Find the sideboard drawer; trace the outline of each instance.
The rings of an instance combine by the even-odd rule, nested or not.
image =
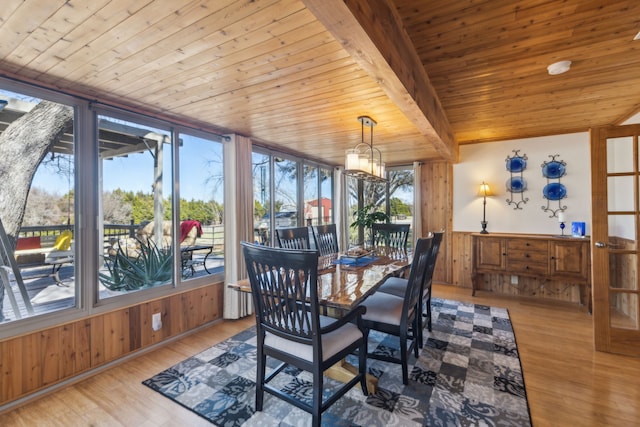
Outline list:
[[[527,275],[547,275],[549,270],[548,265],[549,265],[545,257],[542,261],[531,258],[526,258],[512,259],[510,256],[507,261],[507,272],[509,273]]]
[[[514,238],[516,239],[507,239],[507,251],[510,255],[512,251],[537,252],[542,252],[546,254],[548,251],[548,245],[547,241],[541,240]]]

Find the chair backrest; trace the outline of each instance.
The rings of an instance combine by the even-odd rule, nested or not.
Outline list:
[[[425,276],[423,282],[423,297],[430,293],[432,282],[433,275],[441,242],[443,237],[444,231],[439,231],[437,232],[432,232],[433,240],[430,251],[428,263],[425,272]]]
[[[410,228],[410,224],[398,224],[374,223],[372,226],[372,244],[374,247],[379,246],[383,246],[399,248],[406,248]]]
[[[339,248],[337,234],[337,229],[335,224],[326,224],[313,227],[313,235],[316,248],[321,256],[333,254],[339,252]]]
[[[283,228],[277,229],[275,231],[279,247],[282,248],[304,250],[311,249],[309,231],[308,227]]]
[[[416,243],[415,247],[405,294],[403,313],[403,319],[412,314],[412,310],[418,309],[418,302],[422,295],[422,285],[428,265],[431,252],[431,248],[433,244],[433,236],[423,238],[419,238]]]
[[[295,250],[269,247],[245,242],[241,242],[251,288],[258,327],[281,337],[311,345],[318,345],[319,335],[319,315],[317,289],[318,251],[309,250]]]

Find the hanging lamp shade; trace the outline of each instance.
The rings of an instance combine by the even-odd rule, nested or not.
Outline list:
[[[385,176],[386,170],[385,165],[382,161],[381,151],[373,146],[373,127],[378,123],[368,116],[359,116],[358,120],[361,124],[361,142],[353,148],[346,150],[345,159],[345,175],[352,176],[356,178],[374,182],[386,182]],[[365,142],[364,133],[365,135],[365,127],[368,127],[370,135],[369,142]]]

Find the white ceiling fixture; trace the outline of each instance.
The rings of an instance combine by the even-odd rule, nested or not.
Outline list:
[[[640,32],[638,32],[633,39],[634,41],[639,40],[640,40]]]
[[[572,61],[564,60],[566,61],[560,61],[552,64],[547,67],[547,68],[549,75],[556,75],[564,73],[568,71],[569,71]]]

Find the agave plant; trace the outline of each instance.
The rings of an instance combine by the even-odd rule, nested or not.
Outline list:
[[[128,250],[118,247],[117,253],[106,264],[108,273],[99,273],[99,280],[108,289],[114,291],[129,291],[152,287],[170,282],[172,278],[173,268],[172,250],[160,248],[151,240],[144,240],[138,239],[139,248],[135,254],[130,254]]]

